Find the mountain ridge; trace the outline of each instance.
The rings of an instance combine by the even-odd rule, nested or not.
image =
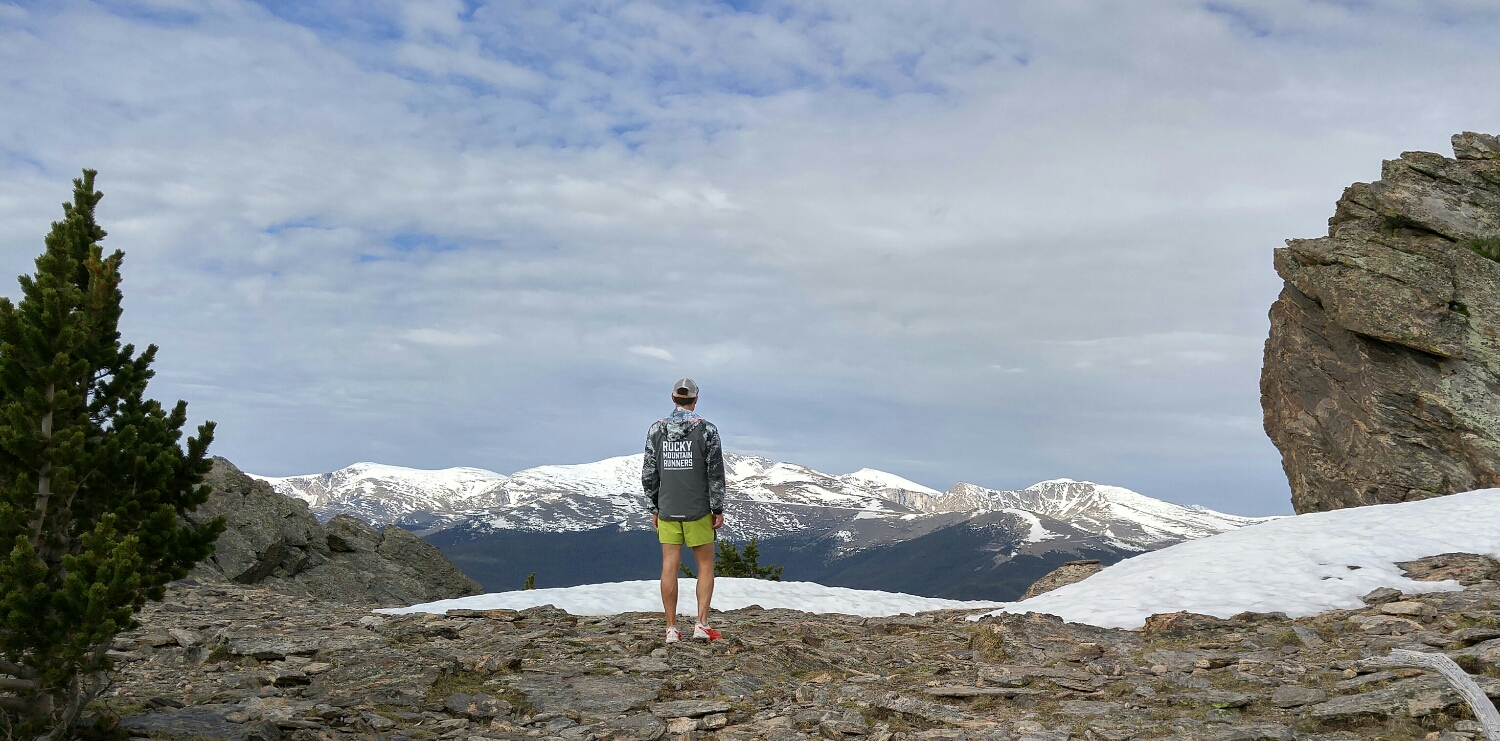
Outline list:
[[[757,537],[764,561],[786,566],[786,578],[842,586],[902,591],[929,596],[1013,599],[1040,576],[1072,559],[1097,559],[1106,564],[1179,542],[1263,521],[1154,499],[1123,488],[1057,478],[1019,490],[998,490],[962,482],[943,492],[871,467],[838,476],[793,463],[726,453],[727,522],[719,538],[742,542]],[[508,475],[467,467],[428,471],[365,463],[314,476],[266,478],[276,491],[305,501],[321,517],[347,514],[415,529],[488,589],[513,589],[533,571],[540,586],[558,586],[653,577],[660,558],[639,476],[643,456],[637,454],[580,464],[540,466]]]
[[[940,515],[1007,511],[1044,515],[1106,538],[1129,550],[1145,550],[1247,525],[1267,519],[1226,514],[1198,506],[1169,503],[1124,488],[1062,478],[1043,481],[1021,490],[1000,490],[960,481],[944,493],[879,469],[865,468],[846,474],[827,474],[806,466],[729,452],[726,456],[727,506],[734,511],[727,534],[737,539],[775,537],[817,528],[819,520],[876,519],[913,523]],[[397,524],[429,535],[464,524],[490,530],[582,531],[613,524],[624,530],[649,530],[649,514],[639,480],[641,453],[579,464],[538,466],[507,475],[472,467],[427,470],[361,462],[330,473],[283,477],[260,477],[280,493],[305,501],[321,519],[349,513],[376,524]]]

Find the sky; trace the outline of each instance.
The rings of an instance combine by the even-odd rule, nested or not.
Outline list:
[[[1463,130],[1500,132],[1500,6],[1488,0],[1023,1],[594,2],[181,1],[85,2],[0,3],[0,275],[26,273],[81,168],[97,168],[106,247],[124,250],[125,339],[161,347],[151,394],[219,423],[214,452],[264,476],[327,472],[360,460],[424,468],[470,465],[502,472],[635,453],[678,377],[693,377],[728,449],[840,472],[878,467],[942,490],[959,481],[1010,489],[1061,476],[1123,486],[1164,499],[1250,515],[1290,513],[1286,480],[1261,424],[1258,383],[1268,310],[1281,286],[1270,261],[1285,238],[1320,236],[1345,185],[1379,178],[1380,162],[1409,149],[1450,153],[1449,136]]]

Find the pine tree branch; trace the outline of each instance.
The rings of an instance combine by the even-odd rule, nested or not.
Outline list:
[[[0,689],[22,692],[26,692],[35,690],[37,686],[35,680],[23,679],[18,679],[6,677],[0,677]]]
[[[0,697],[0,709],[8,710],[13,712],[29,714],[34,710],[34,704],[31,700],[15,697]]]
[[[32,679],[36,678],[36,672],[28,667],[0,659],[0,672],[24,679]]]

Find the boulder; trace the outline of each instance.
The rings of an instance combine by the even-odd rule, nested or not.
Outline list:
[[[215,552],[195,569],[193,576],[207,580],[224,580],[263,586],[318,598],[358,604],[403,605],[478,594],[481,587],[445,558],[436,547],[396,525],[380,529],[343,514],[321,526],[305,502],[276,493],[266,482],[249,477],[224,458],[217,458],[205,481],[213,490],[208,500],[187,517],[197,523],[219,516],[225,517],[228,525],[216,544]]]
[[[1456,160],[1432,153],[1408,152],[1384,164],[1380,181],[1350,185],[1338,202],[1326,237],[1290,240],[1275,252],[1274,267],[1286,283],[1271,310],[1261,383],[1265,430],[1281,453],[1297,513],[1420,499],[1500,485],[1500,262],[1480,254],[1500,246],[1500,194],[1500,139],[1468,132],[1452,137]]]
[[[1044,593],[1052,591],[1063,586],[1081,581],[1104,569],[1104,567],[1098,559],[1087,559],[1067,562],[1062,566],[1050,572],[1029,586],[1020,599],[1025,600]]]

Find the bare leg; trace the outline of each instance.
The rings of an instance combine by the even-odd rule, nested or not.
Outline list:
[[[660,584],[662,600],[666,619],[667,626],[673,628],[676,624],[676,610],[678,595],[678,569],[680,561],[682,544],[661,544],[663,560]]]
[[[714,573],[715,543],[710,543],[692,548],[698,568],[697,577],[697,584],[698,622],[707,625],[714,586]]]

